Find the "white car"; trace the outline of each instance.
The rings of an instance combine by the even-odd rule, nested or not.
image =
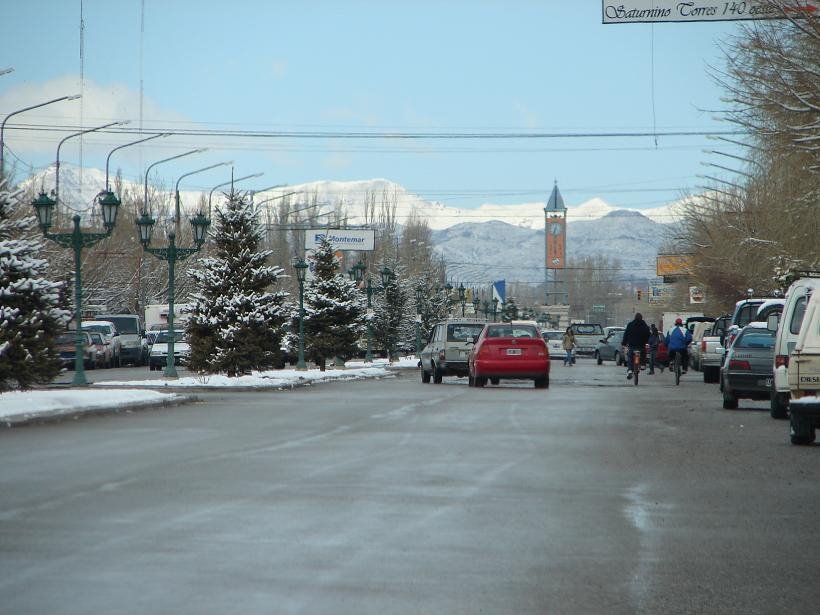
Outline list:
[[[171,337],[170,332],[166,330],[157,332],[156,337],[151,347],[149,358],[149,370],[161,370],[167,365],[168,355],[168,343]],[[183,365],[187,364],[190,354],[190,346],[185,340],[185,332],[177,329],[174,333],[174,365]]]
[[[111,347],[112,361],[112,365],[116,367],[120,367],[122,362],[122,352],[120,335],[114,324],[109,321],[103,321],[92,320],[88,321],[83,321],[81,326],[84,331],[101,333],[105,342]]]
[[[564,332],[559,330],[542,330],[542,336],[547,344],[549,353],[551,359],[560,359],[562,360],[566,353],[563,347],[563,338]]]

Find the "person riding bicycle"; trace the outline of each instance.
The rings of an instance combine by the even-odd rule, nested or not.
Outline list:
[[[627,379],[631,379],[633,375],[632,366],[634,358],[634,352],[637,351],[641,353],[642,363],[645,355],[645,347],[650,336],[650,329],[644,320],[641,313],[636,313],[634,319],[628,323],[625,329],[621,344],[628,349],[627,356]]]
[[[669,353],[669,361],[671,366],[676,355],[680,356],[681,371],[685,374],[688,370],[688,346],[692,341],[692,333],[685,327],[681,318],[677,318],[674,326],[666,333],[665,340]]]

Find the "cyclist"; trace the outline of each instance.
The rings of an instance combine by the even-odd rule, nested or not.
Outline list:
[[[642,363],[645,356],[645,347],[650,336],[650,329],[644,320],[641,313],[636,313],[634,319],[626,325],[621,345],[628,349],[627,356],[627,379],[631,379],[633,375],[632,366],[634,358],[634,353],[636,350],[641,353]]]
[[[675,356],[679,354],[682,374],[688,372],[688,352],[687,347],[692,341],[692,333],[685,327],[681,318],[677,318],[674,326],[666,333],[665,340],[669,353],[669,361],[671,366]]]

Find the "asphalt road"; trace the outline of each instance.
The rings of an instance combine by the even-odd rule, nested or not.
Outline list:
[[[423,386],[414,373],[373,381],[330,383],[290,391],[208,394],[197,404],[0,430],[0,611],[5,614],[418,613],[817,613],[820,564],[820,447],[791,447],[785,422],[770,419],[764,403],[742,403],[739,411],[722,410],[717,389],[690,373],[677,388],[669,374],[643,377],[638,388],[625,381],[623,369],[581,359],[576,367],[554,366],[550,390],[535,390],[530,383],[470,390],[462,378]]]

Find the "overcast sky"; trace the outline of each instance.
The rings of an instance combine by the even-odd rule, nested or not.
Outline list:
[[[54,162],[57,143],[68,132],[22,131],[19,124],[92,127],[116,120],[130,120],[130,129],[139,128],[140,82],[143,86],[143,128],[251,131],[455,133],[566,133],[703,131],[732,129],[713,118],[722,93],[707,75],[707,64],[723,66],[717,44],[738,30],[736,22],[602,25],[600,0],[480,1],[341,1],[83,0],[26,0],[4,8],[0,69],[14,67],[14,72],[0,77],[0,115],[59,96],[83,92],[82,102],[63,102],[13,117],[6,126],[7,164],[19,159],[36,170]],[[235,160],[237,175],[266,172],[251,188],[318,180],[391,179],[423,197],[459,207],[546,200],[555,179],[570,206],[598,195],[615,206],[655,208],[702,184],[703,161],[712,160],[702,149],[736,150],[704,137],[513,139],[391,139],[230,137],[210,135],[167,138],[115,154],[111,164],[130,178],[139,179],[146,164],[201,146],[210,151],[156,169],[168,184],[180,174],[224,160]],[[100,134],[83,138],[83,165],[103,168],[109,150],[139,136]],[[209,189],[230,173],[223,168],[192,177],[186,189]],[[79,163],[79,138],[65,144],[60,159]],[[81,6],[84,25],[84,63],[80,57]],[[144,3],[144,31],[141,35],[141,8]],[[18,178],[27,173],[18,161]]]

